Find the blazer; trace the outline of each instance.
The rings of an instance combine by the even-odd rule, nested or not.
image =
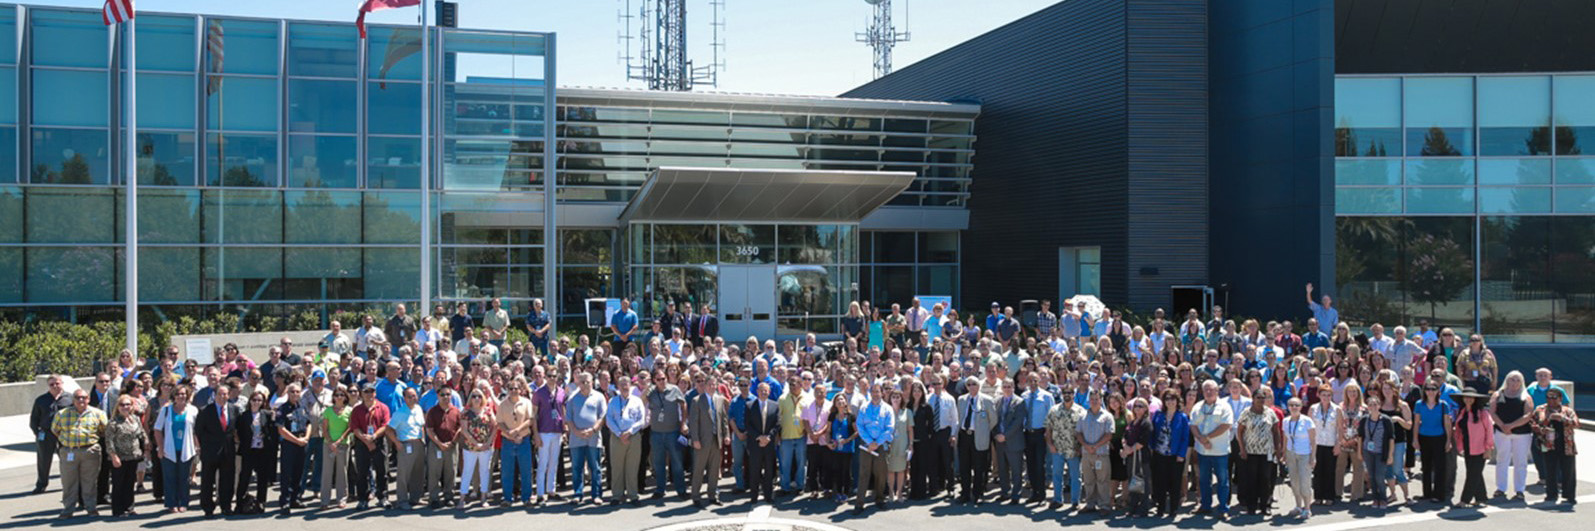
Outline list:
[[[685,336],[688,340],[701,345],[703,341],[709,340],[719,335],[718,321],[717,316],[712,313],[699,313],[690,317],[693,317],[685,322]],[[700,326],[704,332],[700,333]]]
[[[744,412],[747,442],[747,448],[751,451],[760,449],[755,438],[762,436],[768,436],[771,442],[761,450],[773,450],[780,439],[779,407],[776,400],[772,399],[764,401],[765,406],[759,406],[760,402],[752,399]]]
[[[246,421],[240,410],[230,403],[226,404],[213,402],[200,410],[199,416],[195,422],[196,439],[199,445],[199,455],[202,462],[209,463],[224,459],[233,459],[237,448],[236,439],[239,424]],[[221,424],[219,412],[223,408],[227,414],[227,424],[224,428]]]
[[[990,449],[993,432],[997,424],[997,413],[995,402],[988,396],[979,393],[965,395],[957,400],[958,413],[959,417],[958,426],[955,432],[956,436],[963,437],[970,436],[962,430],[967,421],[973,432],[975,449],[979,451],[986,451]],[[971,400],[975,401],[972,408],[970,404]]]
[[[257,413],[262,417],[259,429],[263,442],[262,451],[274,454],[276,450],[279,436],[276,421],[276,414],[274,410],[264,407]],[[243,409],[238,416],[238,422],[236,435],[238,452],[243,453],[251,450],[251,446],[255,432],[255,427],[253,423],[253,414]],[[228,422],[234,422],[230,418]]]
[[[726,438],[730,437],[730,429],[727,414],[727,403],[725,398],[715,393],[698,394],[689,402],[688,413],[688,423],[689,435],[692,441],[702,442],[705,446],[718,446]],[[710,409],[714,409],[714,414],[711,421]]]
[[[998,413],[998,424],[995,431],[1004,435],[1005,451],[1011,452],[1022,451],[1025,446],[1024,427],[1028,416],[1028,408],[1024,399],[1018,395],[1014,395],[1011,399],[1005,412],[1001,408],[1001,404],[1004,398],[996,398]]]

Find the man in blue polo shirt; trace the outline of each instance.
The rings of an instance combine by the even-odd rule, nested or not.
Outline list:
[[[621,300],[621,308],[611,317],[611,330],[615,334],[614,349],[617,353],[623,351],[626,345],[632,341],[632,337],[638,327],[638,316],[631,308],[630,298]]]
[[[992,301],[990,308],[990,312],[985,321],[985,330],[995,332],[998,325],[1002,321],[1001,306],[997,301]]]
[[[1325,294],[1321,300],[1321,304],[1313,301],[1312,296],[1314,288],[1313,283],[1306,283],[1306,298],[1308,305],[1319,325],[1318,330],[1326,334],[1332,334],[1339,321],[1338,312],[1333,306],[1332,298]]]

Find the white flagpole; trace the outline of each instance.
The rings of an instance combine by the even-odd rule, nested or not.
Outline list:
[[[430,37],[428,23],[428,8],[426,0],[422,0],[418,6],[421,12],[422,70],[422,82],[420,96],[422,143],[423,147],[420,157],[420,181],[421,195],[420,218],[421,226],[420,265],[420,290],[419,307],[415,309],[417,315],[430,315],[431,297],[431,227],[430,190],[431,185],[430,170],[431,137],[430,124]]]
[[[126,262],[124,269],[126,328],[126,348],[138,355],[138,314],[139,298],[137,205],[137,167],[136,54],[135,21],[132,13],[128,13],[128,18],[125,23],[126,53],[126,87],[124,103],[125,122],[125,172],[126,200],[124,225],[126,248],[124,255]]]

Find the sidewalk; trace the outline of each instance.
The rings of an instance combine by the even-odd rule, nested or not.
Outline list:
[[[35,441],[31,432],[28,427],[28,421],[29,415],[0,416],[0,470],[35,465]]]

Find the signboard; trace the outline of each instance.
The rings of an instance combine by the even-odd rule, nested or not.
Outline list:
[[[598,298],[585,299],[585,311],[588,328],[606,329],[610,326],[613,315],[620,310],[620,299]]]
[[[187,354],[187,358],[195,360],[201,365],[208,365],[214,362],[214,351],[209,337],[190,337],[185,340],[183,349]]]
[[[938,303],[943,305],[944,313],[952,308],[951,297],[942,295],[915,295],[921,301],[921,307],[929,311]]]

